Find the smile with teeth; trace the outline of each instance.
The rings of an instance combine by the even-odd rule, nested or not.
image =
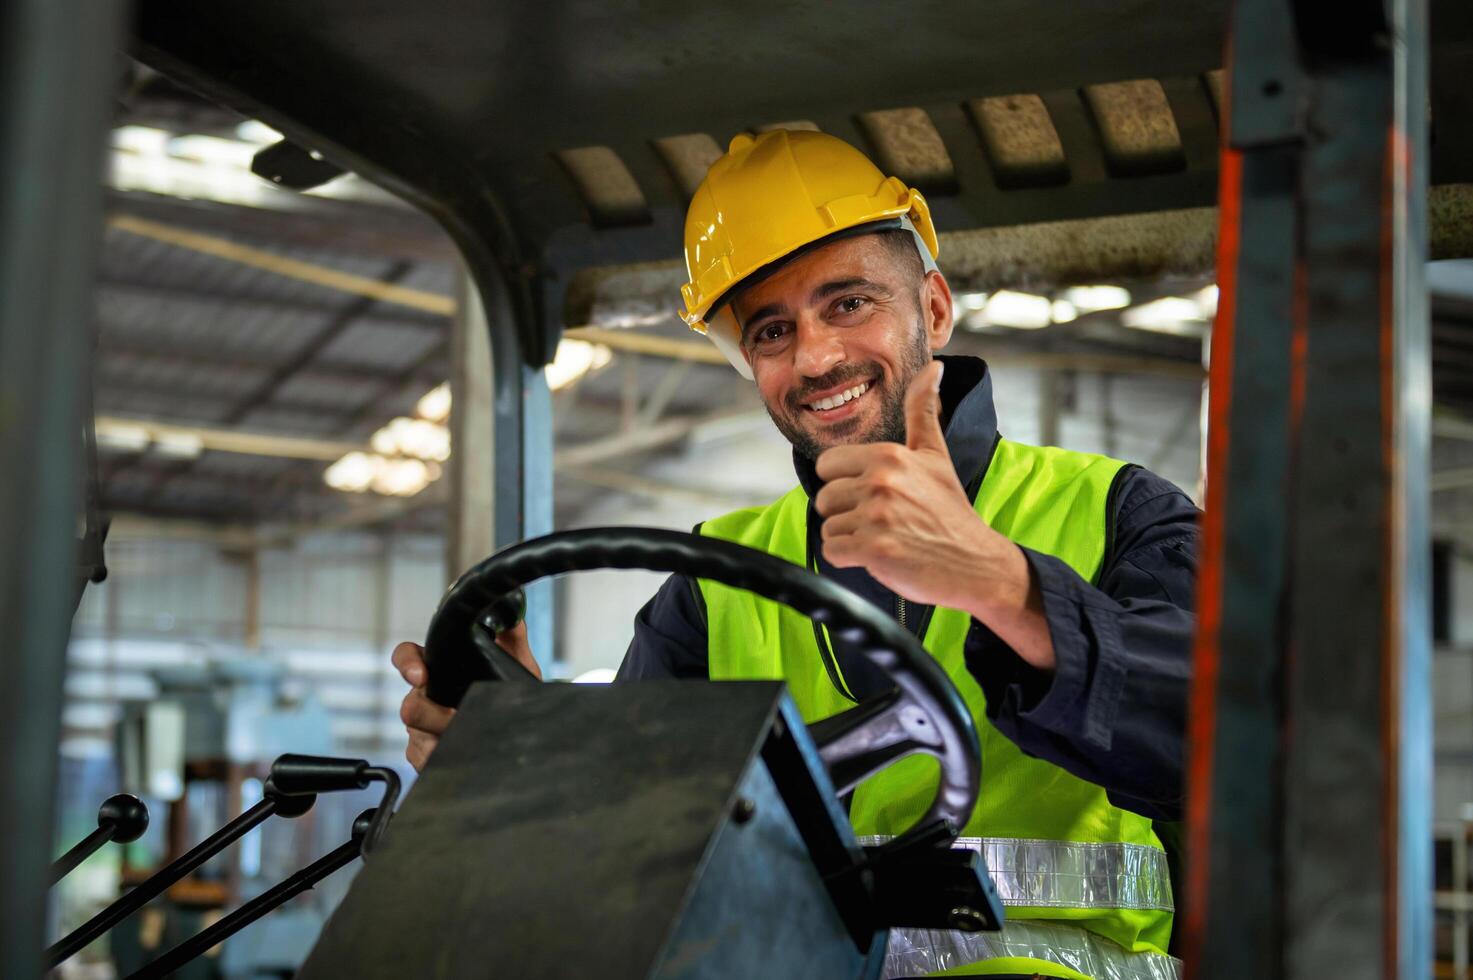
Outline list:
[[[814,402],[806,403],[805,407],[812,411],[823,412],[834,409],[864,394],[870,388],[870,382],[863,382],[835,395],[820,399]]]

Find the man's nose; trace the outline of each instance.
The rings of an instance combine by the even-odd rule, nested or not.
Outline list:
[[[813,378],[823,376],[845,360],[845,351],[840,332],[817,319],[804,317],[795,326],[794,370],[801,376]]]

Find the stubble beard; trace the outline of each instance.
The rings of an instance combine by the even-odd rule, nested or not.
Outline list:
[[[800,455],[814,461],[823,451],[837,445],[883,442],[906,443],[905,396],[911,381],[933,358],[925,332],[917,326],[910,343],[902,353],[899,366],[900,375],[886,382],[880,365],[873,361],[856,364],[845,364],[819,378],[810,381],[788,395],[780,411],[764,405],[774,424]],[[868,393],[879,398],[879,416],[867,431],[858,431],[862,420],[854,418],[826,429],[830,440],[822,443],[800,420],[809,410],[803,404],[813,393],[865,378],[875,378]]]

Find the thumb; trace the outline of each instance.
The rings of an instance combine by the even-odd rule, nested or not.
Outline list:
[[[906,394],[905,407],[907,447],[913,450],[938,450],[944,453],[948,452],[940,420],[941,405],[939,391],[944,365],[939,361],[934,361],[919,372],[913,379]]]

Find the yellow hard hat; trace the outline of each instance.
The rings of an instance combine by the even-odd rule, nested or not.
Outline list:
[[[891,228],[911,230],[926,270],[934,270],[939,246],[927,204],[920,192],[895,177],[886,177],[863,153],[837,137],[820,132],[775,130],[756,136],[740,134],[732,139],[727,153],[714,162],[692,198],[685,223],[685,256],[689,281],[682,288],[683,318],[694,330],[707,335],[745,377],[753,377],[740,349],[740,331],[727,300],[735,288],[803,250],[836,236]]]

